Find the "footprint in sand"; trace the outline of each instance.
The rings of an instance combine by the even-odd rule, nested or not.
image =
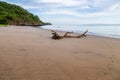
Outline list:
[[[26,51],[28,50],[24,48],[22,48],[18,50],[22,51]]]
[[[14,79],[10,76],[13,74],[13,68],[8,64],[4,62],[5,61],[1,59],[0,62],[1,66],[0,64],[0,80],[12,80]]]

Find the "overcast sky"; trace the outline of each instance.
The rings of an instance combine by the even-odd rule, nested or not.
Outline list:
[[[19,5],[31,12],[40,17],[40,19],[46,22],[50,22],[54,24],[97,24],[103,23],[101,24],[120,24],[120,0],[2,0],[0,1],[5,1],[11,3]]]

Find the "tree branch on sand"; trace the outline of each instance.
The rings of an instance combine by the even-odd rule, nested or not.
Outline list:
[[[72,33],[74,32],[66,32],[63,36],[59,35],[56,31],[52,30],[50,31],[52,31],[52,35],[53,35],[51,38],[56,40],[66,38],[77,38],[86,37],[87,35],[85,34],[89,31],[87,30],[83,33],[81,35],[73,36],[67,35]]]

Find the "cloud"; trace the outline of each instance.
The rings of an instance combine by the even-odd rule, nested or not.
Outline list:
[[[108,0],[37,0],[36,2],[40,4],[43,3],[48,5],[43,7],[45,7],[49,9],[47,13],[46,11],[44,14],[53,15],[57,14],[60,15],[68,15],[82,17],[90,17],[99,16],[103,16],[110,15],[109,11],[110,12],[112,12],[113,15],[113,12],[112,11],[119,10],[120,7],[119,7],[118,3],[120,3],[120,1]]]
[[[120,10],[120,3],[116,4],[110,7],[109,10],[113,11],[118,10]]]
[[[29,3],[28,0],[21,0],[19,1],[18,1],[11,2],[21,6],[26,9],[30,10],[31,9],[39,10],[43,12],[40,13],[50,15],[57,15],[55,14],[62,15],[68,15],[82,17],[86,17],[101,16],[110,15],[109,11],[110,12],[113,14],[113,11],[117,11],[117,13],[120,9],[120,1],[118,0],[29,0]],[[5,1],[9,1],[9,2],[13,0],[7,0]]]
[[[74,6],[72,7],[85,4],[87,2],[84,0],[37,0],[37,2],[44,3],[52,3],[57,4],[63,6],[71,6],[69,7]]]

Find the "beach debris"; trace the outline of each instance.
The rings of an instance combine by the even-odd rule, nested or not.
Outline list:
[[[74,32],[66,32],[63,36],[59,35],[56,31],[52,30],[50,31],[52,31],[52,35],[53,35],[51,38],[56,40],[66,38],[77,38],[86,37],[88,35],[86,33],[89,31],[87,30],[83,33],[80,35],[75,36],[67,35],[72,33]]]

